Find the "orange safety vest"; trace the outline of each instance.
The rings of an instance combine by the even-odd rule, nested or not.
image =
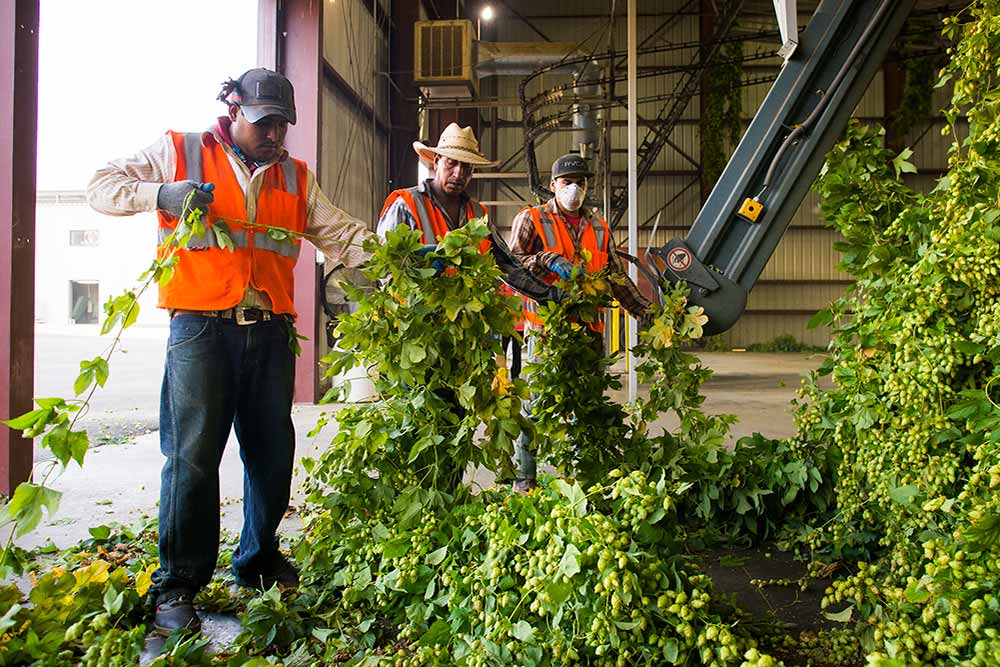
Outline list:
[[[539,207],[531,207],[527,210],[531,216],[536,232],[543,243],[544,250],[557,253],[572,262],[577,263],[576,250],[569,230],[564,220],[550,211],[544,211]],[[606,267],[608,260],[608,245],[610,241],[610,228],[604,219],[581,218],[581,222],[584,226],[580,239],[581,249],[587,249],[591,256],[584,269],[591,273],[596,273]],[[532,324],[539,328],[542,324],[537,314],[537,302],[529,298],[521,296],[524,301],[524,318]],[[588,323],[588,327],[597,333],[604,333],[605,325],[601,319],[596,322]],[[550,285],[558,278],[554,274],[549,273],[541,278]]]
[[[517,313],[514,324],[516,332],[523,332],[525,327],[525,321],[522,310]],[[511,296],[523,298],[521,294],[516,291],[505,283],[500,286],[500,293],[507,296]]]
[[[401,198],[406,204],[414,219],[421,225],[422,243],[439,243],[450,230],[445,215],[437,206],[427,203],[427,195],[421,191],[419,186],[409,188],[392,191],[387,198],[380,215],[383,216],[393,202]],[[470,198],[467,203],[466,215],[468,220],[487,215],[487,210],[482,204],[475,202]],[[487,238],[480,243],[480,252],[484,254],[491,250],[491,240]],[[475,207],[480,208],[480,214],[476,216]]]
[[[177,249],[178,260],[171,279],[159,288],[159,308],[192,310],[225,310],[236,306],[243,298],[248,285],[268,295],[275,313],[294,315],[294,269],[300,249],[300,238],[275,241],[262,229],[244,225],[240,221],[248,220],[245,194],[236,178],[225,149],[216,141],[203,141],[203,133],[179,133],[170,131],[178,163],[173,181],[190,180],[215,183],[214,201],[210,203],[204,237],[192,236],[186,248]],[[301,233],[305,231],[307,219],[307,167],[304,162],[287,157],[280,162],[264,168],[260,191],[257,197],[255,222]],[[159,210],[159,256],[164,257],[172,248],[162,244],[177,225],[177,218]],[[220,246],[211,228],[214,216],[224,221],[228,228],[234,247],[232,251]]]

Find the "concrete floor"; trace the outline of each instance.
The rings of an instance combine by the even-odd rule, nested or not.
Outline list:
[[[129,329],[123,346],[128,352],[113,358],[107,388],[97,393],[86,422],[93,446],[82,469],[74,464],[50,484],[64,493],[57,515],[45,518],[38,530],[15,541],[26,549],[52,541],[61,548],[87,538],[90,526],[114,523],[128,525],[156,515],[161,461],[155,427],[166,334],[165,328]],[[802,374],[818,366],[822,356],[810,354],[698,353],[704,364],[716,372],[704,388],[706,411],[735,414],[740,420],[732,432],[734,438],[759,432],[772,437],[787,437],[795,431],[788,403],[795,396]],[[78,371],[78,360],[99,355],[106,344],[93,330],[38,327],[36,342],[36,396],[67,396]],[[242,466],[235,437],[231,437],[220,470],[224,530],[236,534],[241,526]],[[332,406],[296,405],[293,410],[298,456],[316,456],[331,440],[336,425],[330,424],[315,438],[306,437],[322,412],[332,410]],[[282,526],[282,532],[294,531],[298,524],[293,510]],[[490,477],[477,475],[477,483],[490,484]],[[35,457],[43,465],[47,453],[39,451]],[[301,502],[301,495],[296,495],[292,505]],[[673,427],[669,417],[661,425]]]

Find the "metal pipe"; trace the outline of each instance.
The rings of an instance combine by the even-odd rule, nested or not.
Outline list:
[[[636,0],[628,0],[627,39],[628,156],[628,246],[630,256],[637,256],[637,210],[638,168],[637,115],[637,17]],[[630,325],[628,335],[628,401],[632,402],[636,401],[638,388],[634,349],[638,343],[637,329],[638,323],[635,318],[630,317]],[[635,282],[639,276],[635,264],[629,264],[629,277]]]

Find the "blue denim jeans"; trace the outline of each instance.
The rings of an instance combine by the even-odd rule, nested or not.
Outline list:
[[[159,569],[152,578],[160,591],[182,588],[196,590],[211,580],[217,561],[220,517],[219,465],[231,428],[235,428],[244,467],[244,524],[232,562],[233,571],[249,579],[267,572],[278,552],[276,531],[289,503],[295,439],[290,415],[294,382],[294,355],[289,346],[290,323],[281,318],[240,326],[232,320],[194,315],[178,315],[171,320],[160,406],[160,443],[166,461],[162,470],[159,515]]]

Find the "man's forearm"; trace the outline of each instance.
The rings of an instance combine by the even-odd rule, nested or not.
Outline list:
[[[612,292],[623,308],[633,317],[639,319],[644,317],[651,304],[642,294],[638,288],[629,277],[624,268],[622,261],[615,251],[613,247],[609,247],[609,267],[610,272],[622,278],[622,283],[612,282]]]
[[[175,159],[169,138],[165,137],[133,156],[110,162],[95,173],[86,189],[87,202],[92,208],[106,215],[124,216],[157,209],[157,195],[162,184],[173,180]]]
[[[306,229],[310,241],[329,259],[335,263],[340,263],[349,268],[359,267],[365,263],[371,255],[363,249],[364,243],[374,235],[361,220],[357,219],[330,203],[317,184],[314,177],[311,178],[309,214]]]

